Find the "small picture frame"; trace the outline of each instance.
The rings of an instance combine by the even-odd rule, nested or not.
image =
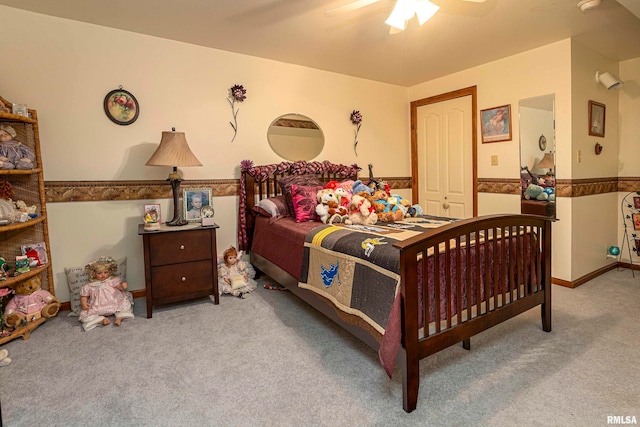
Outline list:
[[[591,100],[590,99],[588,103],[589,107],[589,119],[588,123],[589,131],[589,135],[594,136],[601,137],[605,137],[606,110],[606,105]]]
[[[161,218],[161,205],[159,204],[145,204],[144,206],[145,218],[147,218],[147,213],[149,216],[150,222],[162,223]]]
[[[480,111],[482,130],[482,143],[491,143],[495,142],[508,141],[512,140],[511,109],[510,104],[483,110]]]
[[[640,196],[634,196],[633,198],[634,204],[634,208],[636,209],[640,209]]]
[[[119,89],[112,90],[105,96],[103,104],[104,110],[108,118],[113,122],[119,125],[128,125],[134,123],[137,119],[139,115],[139,105],[134,95],[120,87]]]
[[[205,206],[211,206],[212,189],[208,188],[188,188],[183,190],[183,218],[190,222],[201,221],[202,216],[201,212],[201,208]]]
[[[636,254],[640,255],[640,238],[634,238],[634,242],[635,250]]]
[[[640,215],[639,213],[635,213],[631,215],[633,216],[632,217],[634,230],[640,230]]]
[[[37,266],[44,265],[48,263],[48,258],[47,254],[46,245],[44,242],[40,242],[36,243],[28,244],[21,246],[21,254],[24,256],[36,258],[37,262]],[[33,256],[34,252],[36,256]]]
[[[12,114],[27,117],[29,117],[28,108],[26,104],[18,104],[14,103],[12,106]]]

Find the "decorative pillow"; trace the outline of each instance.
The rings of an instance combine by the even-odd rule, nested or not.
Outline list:
[[[308,186],[323,185],[315,174],[305,174],[303,175],[290,175],[280,178],[279,178],[278,182],[285,197],[287,205],[291,213],[294,213],[295,211],[293,204],[291,193],[291,186],[294,184],[300,186]]]
[[[72,267],[64,268],[70,293],[70,303],[71,309],[70,316],[78,316],[81,310],[80,295],[81,288],[90,281],[89,273],[85,271],[84,266]],[[125,257],[116,260],[118,266],[116,274],[122,278],[122,281],[126,281],[126,276],[127,258]]]
[[[317,192],[323,188],[321,185],[307,186],[299,186],[294,183],[291,187],[292,193],[292,198],[296,222],[314,221],[318,220],[315,210],[317,204]]]
[[[280,195],[261,200],[251,209],[255,212],[261,215],[269,217],[284,216],[289,216],[292,214],[289,210],[287,205],[286,200],[284,195]]]
[[[247,282],[245,281],[244,276],[238,275],[237,276],[233,276],[230,278],[231,284],[231,288],[234,290],[243,287],[247,286]]]

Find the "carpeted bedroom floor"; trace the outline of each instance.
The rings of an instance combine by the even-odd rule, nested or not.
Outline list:
[[[155,309],[153,319],[146,319],[144,300],[136,300],[136,318],[119,327],[107,326],[84,333],[77,319],[62,313],[33,332],[29,340],[15,340],[4,345],[14,362],[0,369],[0,400],[3,426],[277,426],[607,426],[607,416],[628,416],[640,421],[640,308],[640,272],[633,278],[630,270],[613,270],[575,289],[553,287],[553,332],[543,333],[537,308],[473,337],[471,352],[457,345],[421,361],[421,385],[417,410],[409,414],[403,412],[400,371],[389,381],[379,364],[377,354],[287,292],[263,289],[262,285],[246,299],[223,297],[218,307],[208,300]]]

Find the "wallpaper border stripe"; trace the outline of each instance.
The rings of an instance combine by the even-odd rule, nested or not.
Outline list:
[[[45,181],[45,192],[48,203],[123,200],[140,200],[172,198],[171,188],[165,180],[150,180],[146,181],[138,180],[121,181]],[[557,197],[578,197],[615,192],[627,192],[640,190],[640,177],[606,177],[569,180],[565,179],[556,180],[556,191]],[[180,185],[185,188],[192,187],[202,187],[211,188],[213,197],[230,196],[238,196],[240,183],[238,179],[222,179],[218,180],[186,180]],[[478,178],[478,184],[477,188],[479,193],[520,194],[520,179],[500,178]],[[411,177],[389,177],[380,179],[389,183],[392,189],[410,189],[412,184]],[[369,178],[360,177],[365,183]]]

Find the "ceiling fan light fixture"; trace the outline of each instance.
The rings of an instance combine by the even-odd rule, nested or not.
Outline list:
[[[432,3],[428,0],[415,0],[415,12],[418,18],[419,25],[422,25],[430,19],[440,8],[440,7]]]
[[[415,13],[414,4],[413,0],[397,0],[396,4],[394,8],[389,16],[385,22],[388,25],[401,31],[406,28],[406,21],[412,17]]]

